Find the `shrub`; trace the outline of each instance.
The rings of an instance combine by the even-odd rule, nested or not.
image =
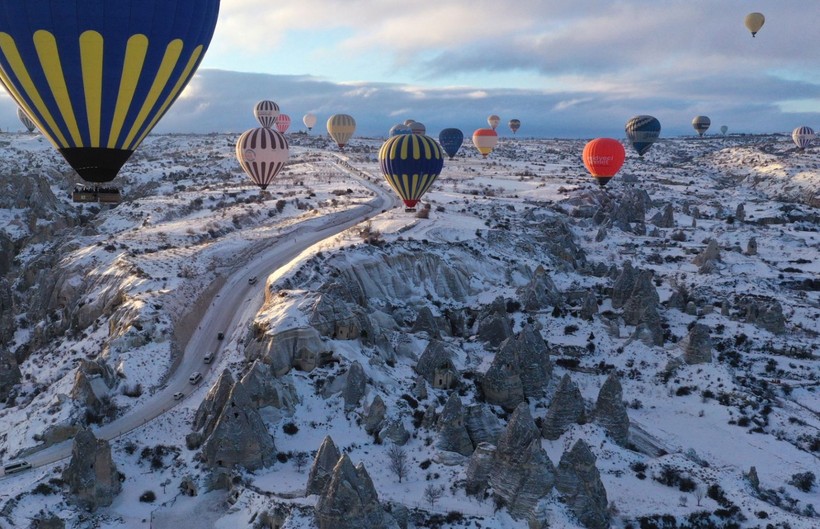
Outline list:
[[[793,474],[790,481],[788,483],[793,486],[804,492],[810,492],[813,487],[816,480],[816,477],[814,473],[810,471],[805,472]]]
[[[144,492],[143,493],[139,498],[140,503],[141,502],[148,503],[153,503],[156,499],[156,495],[153,491],[149,490]]]
[[[298,426],[294,423],[293,422],[289,422],[283,425],[283,432],[289,435],[293,435],[296,434],[299,430]]]

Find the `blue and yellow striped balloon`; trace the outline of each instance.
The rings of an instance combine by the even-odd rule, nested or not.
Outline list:
[[[378,156],[381,169],[386,180],[403,201],[407,208],[413,208],[439,175],[443,167],[443,154],[440,146],[435,140],[426,135],[406,134],[401,134],[389,138],[381,147]]]
[[[84,180],[95,182],[108,182],[114,178],[122,166],[173,103],[193,76],[211,40],[219,11],[219,0],[23,0],[4,3],[0,13],[0,82]]]

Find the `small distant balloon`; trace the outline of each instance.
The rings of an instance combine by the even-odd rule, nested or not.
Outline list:
[[[491,128],[494,130],[496,129],[500,122],[500,117],[497,115],[493,114],[489,116],[488,115],[487,121]]]
[[[28,131],[30,133],[34,132],[36,126],[35,124],[21,107],[17,107],[17,114],[18,118]]]
[[[257,103],[254,108],[254,115],[255,117],[262,127],[269,128],[273,128],[280,113],[280,107],[275,102],[268,100],[262,100]]]
[[[758,12],[753,12],[746,15],[744,22],[745,26],[751,33],[754,38],[757,32],[761,29],[765,22],[765,18],[763,14]]]
[[[483,156],[485,159],[489,155],[498,143],[498,137],[496,131],[490,128],[480,128],[473,132],[472,140],[476,148]]]
[[[452,160],[463,144],[464,134],[460,129],[454,128],[444,128],[439,135],[439,142],[451,160]]]
[[[443,168],[443,154],[439,145],[431,138],[425,135],[411,134],[401,134],[392,137],[385,141],[378,153],[378,158],[381,170],[386,180],[403,201],[407,209],[412,209],[435,181]]]
[[[655,117],[647,115],[639,115],[632,118],[626,123],[625,130],[627,137],[635,150],[641,157],[646,153],[659,137],[661,130],[661,124]]]
[[[330,117],[327,122],[327,130],[332,139],[336,142],[341,151],[345,146],[353,135],[355,131],[356,125],[355,119],[351,116],[346,114],[335,114]]]
[[[236,144],[236,155],[239,162],[245,172],[256,185],[265,190],[283,168],[289,157],[289,147],[284,135],[275,130],[265,127],[260,127],[246,131],[241,135]]]
[[[400,123],[393,126],[389,131],[389,137],[391,137],[402,134],[412,134],[412,131],[410,127],[402,123]]]
[[[587,143],[582,154],[583,162],[589,172],[596,180],[601,187],[604,187],[617,173],[623,165],[625,158],[625,151],[622,144],[617,140],[609,138],[597,138]]]
[[[291,122],[291,118],[286,114],[280,114],[276,120],[276,127],[279,132],[283,134],[287,131],[290,126]]]
[[[426,133],[426,129],[425,125],[419,122],[415,121],[408,126],[413,134],[421,135],[425,135]]]
[[[415,120],[411,119],[406,119],[403,123],[404,125],[409,127]]]
[[[711,122],[707,116],[696,116],[692,121],[692,125],[695,130],[699,136],[703,136],[710,126]]]
[[[792,134],[792,138],[794,142],[802,151],[811,145],[815,138],[815,133],[813,129],[807,126],[801,126],[794,129]]]
[[[308,129],[310,131],[316,125],[317,121],[317,116],[312,113],[306,113],[302,119],[304,124]]]
[[[521,123],[519,119],[513,119],[509,120],[508,125],[513,134],[516,134],[519,129],[521,125]]]
[[[720,130],[721,134],[725,136],[727,134],[728,130],[728,126],[724,125],[720,127]]]

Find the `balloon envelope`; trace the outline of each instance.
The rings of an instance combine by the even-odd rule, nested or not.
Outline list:
[[[479,152],[486,158],[490,152],[494,149],[498,142],[498,138],[497,134],[493,129],[487,128],[481,128],[474,131],[472,138],[473,143]]]
[[[439,135],[439,142],[442,147],[451,160],[456,154],[463,144],[464,134],[460,129],[454,128],[444,128]]]
[[[289,157],[289,147],[287,141],[283,135],[277,131],[267,127],[259,127],[247,131],[241,135],[236,144],[236,155],[239,162],[245,172],[255,184],[264,190],[280,172]]]
[[[728,126],[724,125],[720,127],[720,132],[724,135],[726,135],[728,131]]]
[[[792,138],[795,143],[800,149],[804,149],[808,147],[812,143],[815,138],[815,133],[813,129],[807,126],[802,126],[795,128],[792,134]]]
[[[638,154],[642,156],[648,151],[658,138],[661,130],[661,126],[659,121],[655,117],[647,115],[640,115],[632,118],[626,123],[625,130],[627,137]]]
[[[386,180],[403,201],[407,208],[413,208],[439,175],[443,167],[443,153],[437,142],[426,135],[408,134],[401,134],[388,139],[381,147],[378,156],[381,170]]]
[[[597,138],[587,143],[582,154],[583,162],[589,172],[598,182],[601,187],[605,186],[612,177],[619,171],[623,164],[625,159],[625,151],[622,144],[617,140],[609,138]]]
[[[761,29],[765,21],[765,18],[763,14],[758,12],[754,12],[747,14],[744,20],[744,23],[746,27],[751,33],[754,38],[757,32]]]
[[[286,114],[280,113],[276,120],[276,125],[275,123],[276,128],[280,133],[284,134],[288,129],[291,123],[291,118]]]
[[[408,126],[413,134],[424,135],[426,134],[426,129],[425,125],[419,122],[415,121]]]
[[[0,82],[83,179],[93,182],[107,182],[113,180],[124,163],[175,101],[194,74],[211,40],[219,11],[219,0],[28,0],[3,3],[0,13]]]
[[[707,131],[711,123],[710,119],[706,116],[696,116],[692,121],[692,126],[701,137]]]
[[[410,127],[402,123],[393,126],[389,131],[389,137],[395,136],[401,134],[412,134],[412,131]]]
[[[275,125],[277,119],[280,114],[280,107],[274,102],[270,100],[262,100],[257,103],[254,108],[254,115],[255,117],[262,127],[271,128]]]
[[[316,114],[308,113],[304,115],[302,119],[305,126],[310,130],[314,127],[317,122],[317,118]]]
[[[409,127],[415,120],[411,119],[406,119],[403,123],[404,125]]]
[[[493,130],[495,130],[500,122],[500,117],[497,115],[493,114],[489,116],[488,115],[487,121],[490,126]]]
[[[335,114],[330,117],[327,122],[327,130],[333,140],[336,142],[340,149],[343,149],[355,132],[356,122],[352,116],[345,114]]]
[[[516,119],[511,119],[508,123],[508,125],[511,131],[515,134],[519,129],[521,124],[520,120]]]
[[[36,127],[35,123],[33,122],[22,108],[18,107],[17,110],[17,114],[18,118],[30,133],[34,131]]]

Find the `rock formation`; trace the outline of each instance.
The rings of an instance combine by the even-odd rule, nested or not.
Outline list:
[[[570,509],[584,526],[590,529],[609,529],[610,518],[607,510],[608,506],[607,494],[596,466],[596,459],[583,439],[579,439],[572,448],[563,454],[558,467],[555,485]]]
[[[613,285],[611,298],[613,308],[618,309],[624,305],[631,295],[637,279],[638,272],[633,266],[631,261],[626,261],[622,269]]]
[[[482,390],[489,403],[499,405],[508,410],[512,410],[527,397],[537,398],[542,396],[548,384],[552,371],[548,348],[539,331],[528,323],[519,334],[504,341],[495,356],[491,365],[481,379]]]
[[[757,255],[758,251],[758,243],[756,237],[749,237],[751,238],[747,241],[747,245],[745,253],[746,255],[751,256]]]
[[[111,505],[115,497],[121,490],[120,476],[111,456],[111,449],[109,443],[104,440],[98,440],[89,429],[81,429],[74,438],[71,459],[62,476],[68,487],[68,496],[72,502],[89,511],[93,511],[100,507],[106,507]]]
[[[330,436],[326,436],[323,441],[315,457],[309,472],[306,490],[306,495],[321,494],[330,481],[333,471],[341,455],[338,449]]]
[[[513,335],[512,323],[506,311],[506,303],[503,298],[497,298],[482,314],[478,320],[478,336],[479,340],[486,342],[493,347],[497,347],[505,340]]]
[[[19,383],[22,375],[16,360],[13,354],[0,345],[0,402],[6,401],[15,385]]]
[[[486,490],[488,485],[488,478],[495,456],[496,450],[496,446],[490,443],[482,442],[477,445],[469,460],[466,471],[466,475],[465,490],[468,495],[482,496]]]
[[[717,263],[721,261],[720,249],[716,239],[710,239],[705,249],[693,259],[693,264],[699,266],[699,273],[711,273],[715,268]]]
[[[543,496],[547,495],[553,487],[555,470],[551,461],[541,446],[540,433],[534,422],[527,405],[522,402],[511,415],[507,426],[499,441],[488,478],[488,482],[497,498],[506,506],[512,516],[517,519],[524,519]]]
[[[250,369],[243,377],[240,382],[243,386],[252,404],[257,408],[263,408],[269,406],[282,410],[288,415],[292,415],[299,400],[296,390],[289,378],[276,379],[273,375],[270,366],[257,359],[252,365]]]
[[[469,456],[473,450],[473,445],[469,435],[465,426],[464,409],[457,393],[453,391],[448,399],[440,416],[437,423],[438,435],[436,445],[439,450],[459,453],[465,456]]]
[[[344,386],[342,393],[345,409],[353,409],[357,407],[364,396],[367,388],[367,377],[362,366],[358,361],[354,361],[350,366],[346,374]]]
[[[620,381],[614,370],[607,378],[600,390],[596,403],[595,412],[595,419],[619,445],[626,446],[628,442],[629,428],[629,420],[623,398],[623,393]]]
[[[522,306],[526,310],[532,312],[543,311],[561,303],[561,295],[556,286],[543,267],[544,266],[538,265],[529,284],[519,289],[517,293]]]
[[[270,365],[275,376],[282,376],[294,368],[304,371],[310,371],[329,362],[332,357],[332,352],[317,330],[312,327],[302,327],[284,330],[270,336],[266,335],[259,336],[251,335],[246,341],[244,352],[245,356],[248,361],[260,359],[265,363]]]
[[[672,204],[667,203],[664,207],[662,211],[659,212],[652,218],[650,222],[656,226],[660,228],[672,228],[675,226],[674,219],[674,210]]]
[[[559,438],[571,424],[582,423],[585,419],[585,407],[583,398],[577,385],[573,382],[568,374],[564,374],[550,403],[546,416],[542,422],[541,433],[544,438],[554,440]]]
[[[458,372],[453,362],[454,352],[452,352],[449,345],[444,342],[436,340],[432,340],[428,344],[419,359],[415,367],[415,371],[434,387],[443,388],[448,388],[453,386],[458,379]]]
[[[389,529],[396,528],[397,524],[384,510],[379,501],[377,493],[370,477],[362,463],[355,467],[348,456],[344,454],[340,458],[334,468],[328,485],[320,495],[315,507],[315,517],[318,529]]]
[[[384,422],[387,410],[386,405],[380,395],[376,395],[370,405],[366,407],[363,419],[363,426],[365,431],[371,435],[380,430]]]
[[[712,361],[712,342],[709,327],[703,324],[695,324],[683,341],[684,359],[687,364],[708,363]]]
[[[234,386],[234,380],[228,369],[225,369],[218,378],[216,382],[209,390],[205,398],[200,404],[195,414],[193,422],[193,428],[194,434],[189,435],[186,439],[189,448],[196,448],[201,444],[202,440],[210,436]]]
[[[495,445],[503,432],[504,427],[496,415],[490,410],[488,406],[481,404],[475,404],[467,407],[465,411],[465,426],[473,445],[476,446],[483,442],[485,442]]]
[[[7,344],[11,342],[16,328],[15,316],[16,312],[15,309],[11,283],[3,277],[4,273],[0,269],[0,344]],[[0,243],[0,253],[5,251]],[[2,242],[2,232],[0,232],[0,242]]]
[[[785,318],[781,304],[775,300],[766,300],[758,299],[750,296],[741,300],[740,304],[745,313],[744,318],[747,323],[753,324],[775,334],[783,334],[785,331]]]

